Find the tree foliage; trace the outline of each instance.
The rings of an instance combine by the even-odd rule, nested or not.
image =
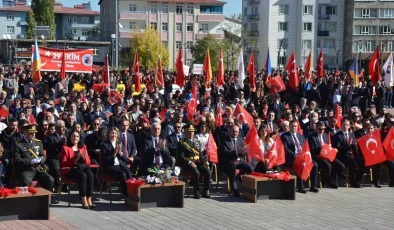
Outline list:
[[[55,37],[56,28],[55,19],[54,8],[55,0],[32,0],[31,4],[31,8],[34,14],[35,21],[37,26],[49,26],[49,39],[54,39]]]
[[[161,57],[163,67],[169,65],[169,56],[168,49],[160,42],[159,35],[155,29],[149,27],[140,33],[138,29],[133,31],[133,38],[130,42],[130,55],[131,57],[128,66],[131,66],[133,63],[136,50],[138,51],[139,59],[140,66],[148,67],[149,70],[156,67],[159,56]]]
[[[91,37],[96,37],[100,36],[100,25],[99,23],[95,25],[92,29],[88,31],[88,36]]]
[[[195,63],[199,64],[203,64],[205,57],[207,49],[209,48],[210,52],[210,57],[212,70],[215,71],[217,70],[218,66],[220,51],[220,47],[222,47],[222,43],[221,41],[216,39],[213,35],[209,34],[208,35],[201,39],[197,40],[193,47],[192,46],[192,51],[195,59],[194,62]],[[223,52],[225,56],[225,51],[223,51]]]
[[[25,38],[28,39],[33,39],[35,37],[34,28],[36,25],[36,20],[35,22],[34,14],[32,10],[29,10],[27,13],[27,19],[26,17],[27,26],[25,32]]]

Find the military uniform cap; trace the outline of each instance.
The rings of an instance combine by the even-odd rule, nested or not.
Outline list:
[[[23,130],[29,133],[35,133],[37,132],[36,125],[37,124],[28,124],[30,125],[23,126]]]

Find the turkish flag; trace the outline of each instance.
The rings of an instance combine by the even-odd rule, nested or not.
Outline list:
[[[257,127],[253,126],[248,133],[245,139],[244,144],[247,145],[247,153],[249,161],[253,158],[259,161],[264,162],[264,151],[261,146],[260,143],[256,128]]]
[[[135,92],[140,92],[141,90],[141,76],[139,72],[136,72],[135,76],[134,89]]]
[[[311,81],[310,80],[312,76],[311,70],[312,66],[312,51],[311,49],[308,57],[304,65],[304,75],[307,81]]]
[[[0,112],[0,117],[3,118],[7,118],[9,114],[9,113],[5,107],[1,107]]]
[[[386,156],[388,160],[394,160],[394,128],[392,127],[389,131],[384,141],[383,142],[383,146],[386,151]]]
[[[216,127],[222,126],[223,124],[222,112],[222,108],[221,103],[219,106],[218,104],[217,110],[216,125]]]
[[[220,49],[220,54],[219,59],[218,70],[217,83],[218,87],[221,87],[224,83],[224,71],[223,56],[223,52],[221,48]]]
[[[314,166],[310,152],[308,141],[305,141],[304,145],[303,145],[302,149],[296,156],[293,163],[293,168],[299,178],[300,177],[305,182],[308,178],[312,169]]]
[[[335,160],[338,150],[336,148],[332,148],[330,144],[326,144],[324,143],[319,155],[319,159],[320,158],[324,160],[328,160],[329,162],[333,162]]]
[[[254,91],[256,86],[255,75],[255,61],[253,49],[252,50],[250,56],[250,58],[247,70],[249,74],[250,78],[250,84],[252,91]]]
[[[317,74],[319,77],[323,77],[324,75],[324,60],[322,48],[320,50],[317,69]]]
[[[136,50],[135,56],[133,64],[133,69],[135,73],[139,73],[140,72],[139,65],[139,61],[138,50]]]
[[[110,93],[110,97],[112,97],[116,99],[119,99],[123,97],[123,95],[122,94],[115,91],[111,91]]]
[[[244,140],[244,144],[247,145],[249,145],[253,138],[256,138],[254,137],[258,136],[257,130],[255,126],[252,126],[246,136]]]
[[[302,136],[303,134],[301,127],[301,126],[298,120],[297,121],[298,124],[297,129],[297,133],[301,134]]]
[[[335,112],[334,116],[337,121],[336,126],[337,128],[341,128],[342,118],[342,108],[337,104],[336,103]]]
[[[64,79],[66,78],[66,74],[65,67],[66,67],[65,60],[65,48],[63,48],[62,61],[60,75],[60,79]]]
[[[33,114],[31,113],[30,113],[28,118],[29,124],[36,124],[36,122]]]
[[[254,126],[253,119],[253,117],[239,104],[238,103],[234,111],[233,116],[237,119],[241,121],[245,121],[250,127]]]
[[[361,138],[357,139],[357,142],[365,160],[365,166],[369,166],[378,164],[386,161],[386,157],[382,146],[381,139],[380,129],[378,129],[373,132],[369,133]]]
[[[109,67],[109,63],[108,54],[107,54],[104,59],[103,74],[102,72],[104,83],[109,86],[110,86],[110,82]]]
[[[164,122],[165,120],[165,114],[167,110],[167,108],[163,108],[159,113],[160,117],[161,117],[161,121]]]
[[[280,137],[280,135],[277,135],[274,143],[268,152],[267,157],[269,163],[268,164],[268,169],[270,169],[274,167],[274,166],[281,165],[285,163],[285,151],[283,143]]]
[[[193,83],[192,92],[192,97],[189,102],[187,109],[187,119],[188,121],[193,120],[195,112],[196,112],[197,100],[197,91],[196,86],[197,88],[196,82]]]
[[[176,79],[176,83],[181,89],[185,84],[185,76],[183,66],[182,50],[181,47],[178,51],[178,55],[176,63],[176,69],[177,75]]]
[[[284,83],[281,77],[281,76],[278,75],[270,79],[270,94],[273,94],[281,92],[286,90],[285,84]]]
[[[155,77],[155,86],[159,86],[163,88],[164,88],[164,83],[163,70],[162,65],[161,58],[158,59],[157,69]]]
[[[369,63],[369,72],[374,85],[375,85],[378,80],[379,82],[380,76],[380,72],[379,51],[379,46],[377,46],[373,55]]]
[[[208,157],[209,161],[209,162],[214,163],[218,163],[217,148],[217,146],[215,142],[214,138],[212,134],[212,132],[210,132],[207,144],[206,145],[206,153]]]
[[[293,50],[291,55],[286,65],[286,70],[290,73],[288,85],[293,91],[296,91],[299,85],[299,81],[298,76],[297,66],[295,57],[294,50]]]
[[[93,85],[93,89],[94,91],[100,93],[98,94],[102,94],[108,87],[108,84],[106,83],[102,83],[100,84],[95,84]]]

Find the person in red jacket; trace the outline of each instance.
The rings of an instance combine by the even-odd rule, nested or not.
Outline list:
[[[71,132],[69,138],[67,138],[67,145],[63,145],[60,156],[61,176],[77,181],[80,196],[83,209],[93,209],[94,207],[92,202],[92,198],[94,182],[94,176],[91,170],[90,165],[90,158],[87,152],[86,146],[80,141],[80,134],[77,131]]]

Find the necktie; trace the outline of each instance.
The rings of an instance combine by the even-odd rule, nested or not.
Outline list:
[[[128,152],[127,137],[127,136],[124,132],[123,136],[124,144],[123,142],[125,151],[126,156],[129,156]]]
[[[296,149],[296,155],[300,152],[302,148],[301,147],[299,142],[295,134],[294,133],[293,138],[295,143]]]
[[[159,139],[157,138],[155,138],[155,148],[158,150],[159,143]]]
[[[346,142],[349,144],[349,138],[348,133],[345,133]]]
[[[74,116],[76,124],[78,122],[77,118],[76,113],[73,114]]]
[[[273,131],[272,121],[271,123],[270,121],[269,126],[269,130],[271,134]]]
[[[178,134],[177,137],[178,142],[181,138],[181,135]]]
[[[237,150],[237,145],[236,140],[233,140],[234,150],[235,148],[236,153],[238,153]]]
[[[325,145],[324,144],[324,142],[323,135],[320,135],[320,138],[321,146]]]

